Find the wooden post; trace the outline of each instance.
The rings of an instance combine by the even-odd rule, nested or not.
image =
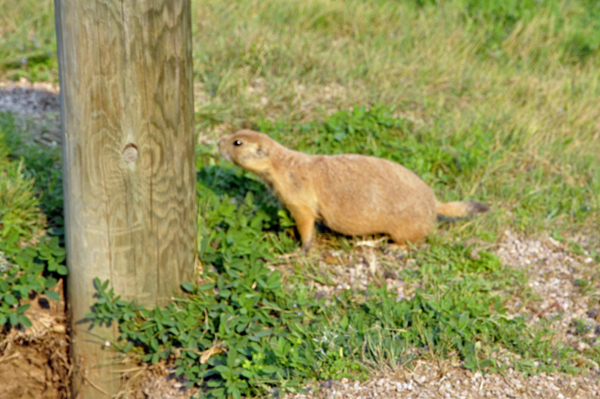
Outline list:
[[[61,90],[66,238],[68,254],[68,301],[72,324],[72,357],[74,364],[73,392],[77,398],[110,398],[119,389],[118,355],[104,347],[104,336],[116,333],[116,325],[106,329],[89,329],[89,323],[82,322],[94,301],[93,278],[109,279],[118,296],[149,307],[166,303],[183,281],[191,279],[195,264],[197,207],[196,202],[195,152],[192,80],[190,0],[55,0]]]

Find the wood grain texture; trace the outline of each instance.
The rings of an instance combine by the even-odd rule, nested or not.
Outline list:
[[[110,351],[101,349],[95,336],[114,333],[116,328],[88,331],[88,325],[79,323],[90,309],[95,291],[92,282],[94,278],[109,279],[117,294],[146,306],[164,305],[182,282],[191,278],[194,270],[197,218],[193,116],[190,0],[121,1],[113,0],[55,0],[61,88],[61,112],[64,136],[63,156],[65,188],[65,215],[69,273],[68,294],[73,326],[73,354],[77,367],[74,379],[74,391],[82,398],[110,397],[118,387],[118,374],[97,365],[114,363],[119,360]]]

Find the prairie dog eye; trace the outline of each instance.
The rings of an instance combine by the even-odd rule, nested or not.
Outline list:
[[[237,140],[232,143],[236,146],[239,146],[243,144],[242,142],[243,141]]]

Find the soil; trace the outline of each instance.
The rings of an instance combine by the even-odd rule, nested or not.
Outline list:
[[[70,365],[68,353],[69,347],[69,337],[67,333],[67,319],[65,313],[65,303],[62,295],[63,289],[62,279],[54,289],[60,294],[62,299],[58,302],[52,301],[43,296],[33,297],[28,302],[31,306],[25,313],[32,322],[32,326],[26,329],[19,327],[4,332],[0,337],[0,379],[2,386],[0,393],[0,399],[30,398],[41,399],[65,399],[70,397],[69,379]]]
[[[582,352],[600,344],[599,285],[597,258],[593,259],[585,249],[598,246],[585,237],[572,238],[583,249],[575,254],[568,245],[545,235],[536,238],[526,237],[507,231],[500,243],[494,250],[503,263],[524,270],[530,276],[531,288],[542,298],[533,306],[514,303],[514,312],[530,315],[532,323],[561,314],[560,322],[554,326],[561,341]],[[525,376],[508,369],[506,373],[484,375],[466,370],[456,361],[424,361],[409,369],[385,370],[368,381],[324,381],[310,388],[307,394],[286,395],[285,399],[332,398],[546,398],[600,398],[600,374],[598,365],[593,365],[587,375],[549,375]],[[29,300],[32,305],[27,314],[34,324],[32,328],[0,332],[0,399],[24,398],[61,399],[70,397],[69,387],[70,367],[68,353],[69,343],[64,301],[56,303],[40,297]],[[355,241],[356,249],[349,253],[322,251],[311,263],[330,270],[334,280],[334,286],[314,286],[316,290],[327,291],[365,287],[371,282],[385,280],[388,286],[396,291],[400,299],[410,297],[413,289],[394,277],[397,267],[412,267],[396,259],[393,252],[380,251],[381,241]],[[32,85],[26,82],[0,84],[0,111],[11,111],[28,130],[35,132],[34,139],[47,145],[60,145],[57,88],[49,85]],[[123,376],[124,386],[117,399],[183,399],[194,394],[196,390],[186,390],[184,382],[177,379],[167,365],[140,366]],[[590,328],[584,336],[572,329],[573,320],[584,320]],[[210,142],[212,134],[201,134],[200,138]],[[583,287],[579,281],[594,281],[593,285]],[[62,295],[62,282],[55,289]]]

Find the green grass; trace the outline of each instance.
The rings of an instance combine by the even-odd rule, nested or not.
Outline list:
[[[300,1],[268,2],[249,1],[243,2],[204,2],[196,6],[195,70],[201,103],[197,104],[202,122],[230,130],[237,126],[255,126],[276,134],[278,130],[309,140],[316,130],[301,130],[301,123],[316,120],[323,123],[329,114],[361,105],[369,107],[376,103],[388,109],[390,114],[413,125],[404,135],[382,134],[381,140],[360,151],[390,157],[412,167],[416,162],[397,148],[420,140],[422,147],[415,146],[414,156],[459,157],[468,151],[478,165],[472,173],[456,178],[454,184],[436,190],[442,199],[477,196],[494,205],[494,215],[481,227],[495,235],[510,226],[529,234],[551,229],[572,230],[596,227],[600,220],[598,194],[599,176],[597,165],[600,148],[597,123],[597,103],[600,92],[598,73],[600,29],[597,24],[598,6],[593,3],[565,1],[525,2],[432,2]],[[357,151],[361,144],[347,139],[322,148],[324,152]],[[306,150],[299,139],[284,139],[285,144]],[[432,170],[416,168],[427,181]],[[270,128],[263,119],[273,122],[278,128]],[[577,41],[583,50],[574,49]]]
[[[59,278],[67,273],[65,263],[65,250],[61,247],[59,237],[50,237],[46,235],[48,227],[48,219],[42,210],[44,204],[47,209],[61,197],[41,202],[39,188],[47,189],[52,183],[52,169],[36,172],[32,161],[35,157],[39,163],[49,154],[43,155],[44,149],[24,144],[21,140],[24,134],[17,127],[11,115],[0,113],[0,324],[1,330],[0,337],[6,333],[6,326],[20,326],[29,327],[33,324],[24,312],[31,306],[25,302],[33,296],[42,294],[53,300],[60,300],[59,294],[51,289],[57,284]],[[48,181],[41,185],[37,184],[33,175],[48,177]],[[42,169],[48,167],[47,163]]]
[[[0,76],[14,80],[25,78],[31,81],[45,81],[58,82],[58,68],[56,54],[56,43],[54,29],[54,13],[52,1],[24,0],[25,1],[0,0]]]
[[[26,131],[10,113],[0,113],[0,132],[3,133],[1,149],[6,155],[6,160],[13,165],[20,165],[21,173],[29,188],[23,195],[28,201],[37,203],[43,213],[46,224],[45,228],[49,229],[52,235],[62,236],[64,227],[63,214],[63,198],[61,156],[61,148],[39,144],[35,139],[35,135],[40,133],[33,129]],[[5,182],[13,179],[8,178]]]
[[[522,373],[587,371],[587,359],[599,360],[597,348],[579,355],[552,334],[552,320],[534,325],[508,311],[514,301],[535,302],[525,274],[501,264],[491,251],[479,251],[479,258],[471,256],[472,249],[493,248],[507,228],[531,237],[547,231],[557,238],[583,234],[597,240],[600,221],[600,137],[598,119],[600,87],[600,4],[591,0],[494,1],[476,0],[338,1],[329,0],[193,1],[194,65],[197,129],[205,144],[198,148],[199,253],[206,268],[196,284],[185,284],[183,297],[164,309],[144,310],[115,298],[103,281],[98,283],[99,301],[89,319],[98,323],[120,321],[122,338],[115,346],[147,362],[166,361],[177,364],[177,372],[205,388],[207,396],[263,395],[277,385],[295,391],[312,378],[364,378],[374,371],[410,366],[415,359],[458,358],[466,368],[501,372],[506,358]],[[355,152],[388,158],[406,165],[433,186],[440,200],[474,199],[492,204],[492,212],[467,221],[441,226],[423,247],[406,255],[416,265],[410,268],[388,259],[385,266],[399,275],[414,295],[400,302],[378,280],[365,291],[342,291],[337,295],[316,300],[310,282],[329,284],[333,281],[318,261],[327,251],[340,249],[352,256],[357,252],[346,237],[319,233],[321,240],[307,259],[285,257],[298,247],[290,217],[256,178],[221,160],[213,143],[219,134],[248,126],[266,132],[287,146],[311,153]],[[51,1],[1,2],[0,76],[55,82],[57,77]],[[10,144],[11,166],[27,179],[26,190],[41,193],[40,206],[59,235],[62,224],[58,156],[35,147]],[[597,306],[597,281],[581,281],[580,285]],[[584,337],[590,327],[580,320],[571,328]],[[222,347],[205,363],[199,363],[202,351]],[[283,270],[273,274],[266,266]]]
[[[29,242],[42,235],[45,227],[45,217],[40,208],[39,198],[35,195],[34,180],[27,174],[23,161],[11,159],[6,136],[13,132],[14,126],[10,117],[4,114],[0,114],[0,240],[5,240],[9,237],[18,237],[21,242]]]

